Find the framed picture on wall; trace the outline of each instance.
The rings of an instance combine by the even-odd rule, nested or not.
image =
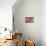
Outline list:
[[[34,23],[34,17],[25,17],[25,23]]]

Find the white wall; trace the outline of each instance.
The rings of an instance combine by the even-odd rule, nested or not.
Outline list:
[[[0,27],[6,27],[10,29],[12,28],[12,8],[13,4],[17,1],[15,0],[0,0]]]
[[[41,38],[42,42],[42,46],[46,46],[46,0],[42,0],[41,3],[41,37],[42,39]]]
[[[25,38],[27,37],[28,39],[31,39],[34,40],[36,44],[36,46],[42,46],[40,45],[41,44],[41,0],[23,0],[23,2],[20,5],[19,4],[17,8],[15,7],[14,10],[16,11],[14,12],[14,17],[15,17],[15,27],[18,30],[18,32],[22,32],[24,35]],[[25,17],[29,16],[29,17],[34,17],[34,23],[25,23]],[[14,6],[15,6],[15,5]]]

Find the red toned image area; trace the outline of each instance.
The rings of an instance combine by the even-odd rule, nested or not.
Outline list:
[[[25,23],[33,23],[34,21],[34,17],[25,17]]]

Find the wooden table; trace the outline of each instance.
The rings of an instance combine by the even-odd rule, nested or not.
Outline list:
[[[15,39],[16,45],[17,46],[21,46],[22,42],[22,33],[15,33],[15,36],[14,34],[13,39]]]

